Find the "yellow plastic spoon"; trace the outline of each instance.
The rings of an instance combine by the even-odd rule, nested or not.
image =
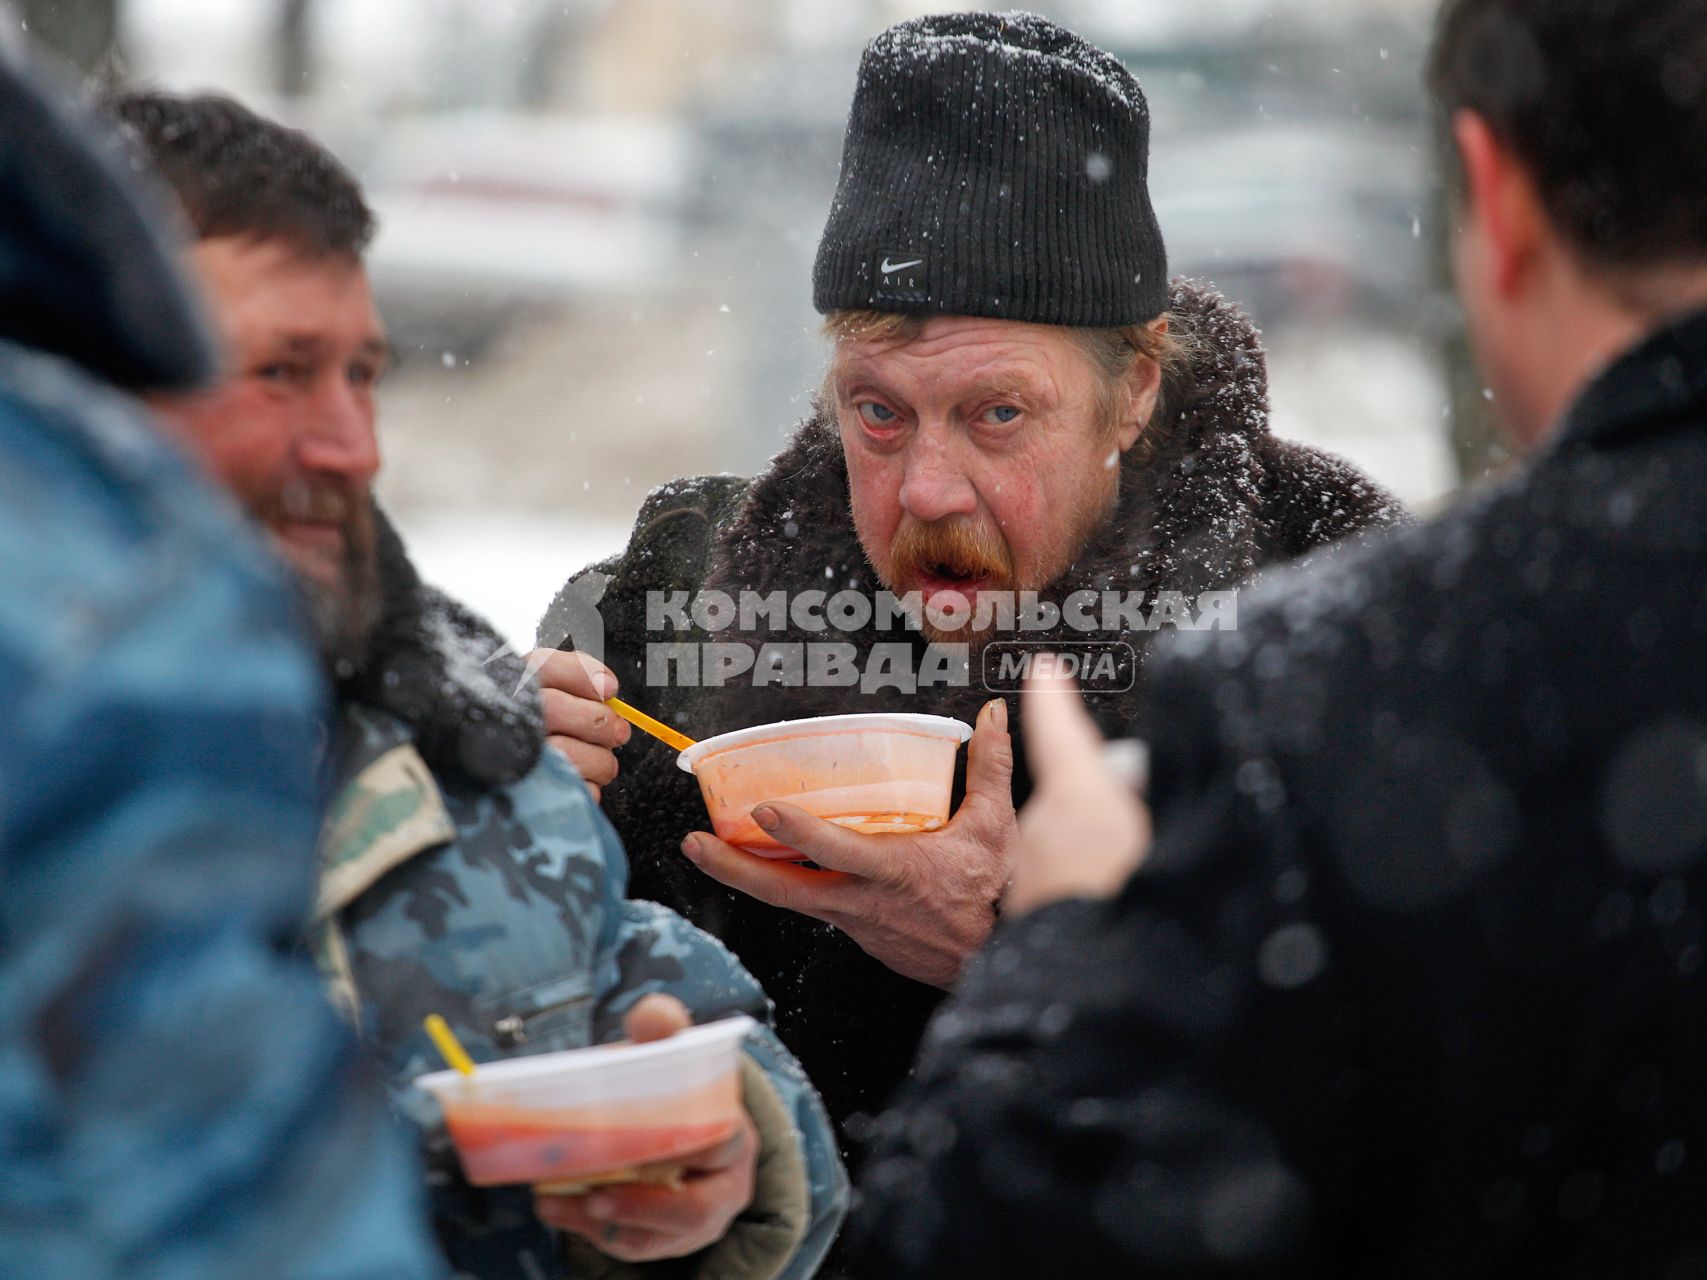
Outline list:
[[[444,1018],[436,1012],[425,1017],[423,1024],[426,1031],[449,1066],[465,1077],[472,1077],[475,1073],[475,1064],[458,1040]]]
[[[696,745],[694,740],[615,697],[606,698],[606,704],[620,716],[638,728],[680,752]]]

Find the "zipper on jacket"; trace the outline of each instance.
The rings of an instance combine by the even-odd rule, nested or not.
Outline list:
[[[592,993],[583,993],[537,1009],[525,1014],[511,1013],[497,1019],[493,1024],[493,1038],[498,1048],[506,1050],[518,1048],[526,1044],[529,1038],[528,1026],[539,1018],[590,1002],[593,998]]]

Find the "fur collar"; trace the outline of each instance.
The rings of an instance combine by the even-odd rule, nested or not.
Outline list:
[[[1130,450],[1123,464],[1122,491],[1115,515],[1067,573],[1040,594],[1058,602],[1075,590],[1178,590],[1190,594],[1242,581],[1268,561],[1294,553],[1275,544],[1310,540],[1310,532],[1290,540],[1276,527],[1271,501],[1279,465],[1334,495],[1347,527],[1391,523],[1403,516],[1395,501],[1338,459],[1279,440],[1269,432],[1266,363],[1257,332],[1243,313],[1210,286],[1182,280],[1173,284],[1171,311],[1175,331],[1188,341],[1192,362],[1166,389],[1169,419],[1152,425],[1153,448]],[[877,585],[852,523],[845,461],[834,421],[820,409],[753,483],[742,507],[717,540],[705,585],[714,589],[771,591],[816,583],[826,589],[874,590]]]
[[[339,701],[363,703],[389,712],[409,724],[416,746],[436,775],[450,774],[478,786],[506,786],[521,780],[537,763],[545,735],[537,685],[524,679],[523,660],[512,652],[493,628],[461,604],[421,581],[397,532],[376,504],[383,617],[363,669],[339,685]]]
[[[1392,524],[1405,516],[1394,500],[1341,460],[1273,436],[1269,431],[1265,359],[1257,333],[1242,313],[1211,288],[1182,280],[1173,285],[1171,313],[1175,330],[1188,340],[1192,361],[1166,388],[1167,417],[1150,428],[1155,434],[1147,457],[1132,449],[1123,463],[1121,496],[1114,515],[1063,577],[1039,594],[1058,605],[1075,591],[1143,592],[1147,607],[1162,590],[1196,594],[1246,584],[1264,566],[1293,558],[1353,531]],[[728,592],[875,591],[879,585],[857,537],[850,510],[847,473],[837,430],[827,413],[807,419],[766,471],[753,481],[710,545],[704,588]],[[970,671],[962,684],[921,687],[914,696],[875,688],[753,685],[744,677],[705,693],[694,714],[702,735],[778,719],[863,710],[926,710],[971,721],[988,694],[980,671]],[[1111,630],[1027,632],[1024,639],[1126,642],[1114,651],[1120,676],[1087,703],[1106,731],[1130,732],[1141,704],[1139,670],[1155,633],[1123,620]],[[865,655],[876,642],[924,644],[917,632],[827,629],[804,635],[790,625],[746,644],[812,641],[848,644]]]

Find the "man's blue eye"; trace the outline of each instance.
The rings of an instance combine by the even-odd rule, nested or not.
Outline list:
[[[867,425],[878,426],[885,426],[893,424],[897,419],[898,415],[883,405],[873,402],[862,402],[855,407]]]
[[[987,411],[985,417],[992,422],[1003,425],[1013,422],[1021,415],[1021,409],[1011,405],[997,405]]]
[[[305,376],[303,366],[289,362],[274,362],[258,367],[255,372],[255,376],[264,381],[279,383],[287,383],[299,381]]]

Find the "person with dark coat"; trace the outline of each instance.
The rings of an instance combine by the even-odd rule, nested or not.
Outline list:
[[[1507,432],[1529,461],[1433,521],[1345,555],[1331,572],[1277,573],[1242,602],[1237,633],[1182,635],[1157,648],[1142,720],[1152,743],[1154,842],[1146,854],[1146,813],[1099,762],[1100,741],[1070,695],[1036,691],[1027,718],[1043,777],[1023,821],[1007,917],[927,1036],[915,1078],[880,1124],[853,1233],[860,1273],[874,1277],[1009,1276],[1686,1277],[1707,1271],[1707,576],[1707,26],[1685,0],[1449,0],[1437,35],[1432,78],[1463,188],[1456,264],[1472,335]]]
[[[841,187],[819,252],[815,291],[835,342],[835,360],[817,407],[761,476],[685,478],[649,495],[625,553],[571,579],[542,622],[539,643],[583,651],[542,656],[547,720],[557,743],[594,783],[634,859],[634,891],[675,907],[732,946],[777,1001],[779,1031],[813,1076],[839,1124],[876,1112],[906,1072],[927,1017],[989,930],[1006,875],[1014,802],[1030,790],[1026,762],[1011,760],[1001,689],[981,678],[998,642],[907,618],[835,613],[835,601],[917,591],[928,604],[1032,591],[1052,608],[1080,594],[1100,603],[1088,629],[1067,616],[1009,637],[1030,647],[1065,637],[1111,655],[1096,713],[1112,728],[1135,713],[1144,650],[1168,597],[1196,603],[1276,563],[1401,518],[1394,500],[1346,463],[1270,434],[1263,352],[1249,320],[1208,285],[1168,278],[1145,182],[1149,124],[1140,86],[1117,60],[1049,22],[1023,15],[966,14],[919,19],[878,35],[865,55],[848,132]],[[790,829],[784,842],[840,876],[753,857],[707,835],[704,803],[671,749],[630,733],[599,701],[620,687],[624,698],[696,738],[776,720],[861,711],[927,712],[975,723],[959,812],[942,832],[866,837],[820,824]],[[656,659],[668,647],[736,646],[737,679],[661,679]],[[769,627],[722,626],[680,604],[703,595],[740,602],[782,592],[792,606]],[[1009,241],[976,221],[939,235],[944,200],[961,189],[1003,213]],[[802,679],[800,653],[844,654],[855,682]],[[655,615],[673,599],[689,626],[660,630]],[[974,118],[963,109],[987,93],[1005,106]],[[830,609],[793,609],[815,592],[835,597]],[[949,677],[926,680],[933,655],[947,654]],[[1142,612],[1108,611],[1114,597],[1144,599]],[[895,656],[918,680],[882,678]]]

